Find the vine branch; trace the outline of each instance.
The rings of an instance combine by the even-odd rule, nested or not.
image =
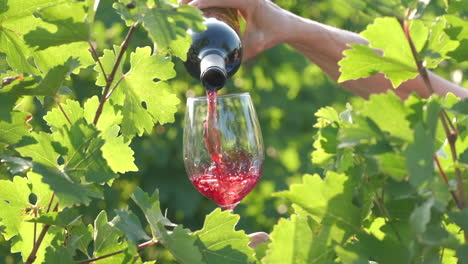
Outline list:
[[[457,184],[457,188],[459,204],[459,209],[463,209],[467,206],[464,188],[463,184],[463,180],[461,176],[461,172],[458,166],[456,166],[457,164],[457,156],[456,145],[455,145],[457,138],[457,131],[450,130],[447,124],[450,120],[449,121],[448,116],[441,116],[441,120],[444,128],[444,130],[447,135],[447,139],[450,147],[452,159],[454,164],[455,164],[455,172]]]
[[[49,213],[53,202],[55,197],[55,193],[52,193],[52,195],[48,205],[46,213]]]
[[[111,94],[114,92],[117,87],[121,82],[122,81],[124,80],[126,75],[122,75],[116,83],[112,89],[111,88],[109,92],[106,96],[107,99],[110,98]]]
[[[43,227],[43,228],[37,239],[36,243],[34,245],[32,250],[25,263],[23,264],[31,264],[35,261],[37,252],[51,225],[47,224],[46,223]],[[57,203],[53,211],[58,211],[58,203]]]
[[[59,99],[55,97],[54,99],[60,110],[63,114],[66,119],[71,126],[72,124],[71,120],[67,114],[64,110]]]
[[[91,42],[92,41],[88,41],[89,47],[90,45],[90,50],[92,54],[94,59],[98,64],[101,69],[101,71],[103,75],[105,80],[107,81],[107,77],[108,78],[102,63],[96,50],[94,46]]]
[[[409,44],[411,51],[419,73],[423,80],[426,87],[430,93],[430,94],[434,94],[434,90],[428,74],[427,70],[423,65],[422,61],[419,59],[419,55],[417,51],[411,36],[409,29],[409,24],[407,19],[403,20],[405,21],[399,21],[403,29],[405,35]],[[409,10],[408,13],[412,13]]]
[[[398,20],[403,30],[411,49],[412,55],[417,67],[418,72],[423,80],[426,87],[431,94],[433,94],[434,90],[428,74],[427,69],[423,65],[422,61],[419,59],[419,55],[416,49],[410,33],[409,26],[409,14],[411,13],[411,9],[408,9],[404,20]],[[457,155],[455,143],[457,138],[458,132],[455,128],[448,116],[446,112],[442,108],[439,118],[440,119],[449,143],[451,151],[452,159],[455,164],[457,163]],[[458,208],[463,209],[467,205],[466,200],[461,172],[459,168],[455,166],[455,171],[457,183],[457,191],[454,198]]]
[[[439,160],[437,156],[437,155],[434,154],[434,160],[442,178],[445,183],[448,184],[448,179],[445,173],[442,168]],[[462,205],[461,205],[456,193],[454,190],[450,190],[450,193],[455,202],[455,203],[460,210],[463,209]]]
[[[102,96],[94,118],[93,123],[96,126],[99,119],[102,113],[104,105],[107,100],[110,96],[109,92],[120,64],[127,49],[129,44],[129,42],[137,27],[140,23],[140,21],[136,21],[131,25],[127,34],[123,42],[122,42],[120,51],[118,55],[115,63],[111,72],[106,79],[106,84],[104,88],[103,94]],[[114,88],[112,91],[116,90]]]
[[[389,214],[387,209],[386,209],[384,205],[384,201],[380,199],[378,194],[376,193],[375,192],[375,197],[377,197],[374,201],[378,208],[384,219],[385,223],[389,224],[390,227],[395,234],[400,244],[403,245],[403,241],[398,231],[390,220]]]
[[[38,223],[34,222],[34,229],[33,233],[34,231],[33,238],[33,248],[36,242],[37,236],[37,224]],[[34,217],[37,218],[37,207],[36,205],[34,209],[33,208],[34,212]]]
[[[98,257],[90,259],[79,261],[75,263],[77,264],[85,264],[90,263],[103,259],[116,255],[123,253],[126,250],[122,250],[118,251],[111,253]],[[157,240],[152,239],[152,240],[145,242],[137,246],[138,250],[140,250],[149,246],[156,244],[159,241]]]

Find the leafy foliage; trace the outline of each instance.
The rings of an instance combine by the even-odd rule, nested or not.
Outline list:
[[[204,263],[254,263],[253,250],[247,246],[250,240],[243,231],[235,231],[235,226],[239,220],[239,215],[234,215],[229,211],[221,211],[221,209],[217,209],[208,215],[207,215],[202,229],[194,233],[197,239],[195,244],[200,250],[203,256]]]
[[[138,20],[142,21],[144,26],[150,37],[162,52],[169,52],[182,59],[186,60],[187,51],[191,42],[190,38],[186,32],[189,29],[200,31],[204,29],[201,23],[200,11],[193,7],[186,5],[177,7],[166,1],[157,1],[152,5],[148,5],[145,0],[129,1],[123,0],[119,3],[115,3],[114,6],[128,25]],[[125,7],[130,3],[135,6],[131,10]],[[171,23],[170,20],[175,20],[179,23]]]
[[[122,134],[126,137],[133,137],[135,134],[142,135],[144,131],[150,132],[155,122],[165,123],[175,121],[173,116],[176,111],[176,105],[181,101],[172,93],[168,84],[161,81],[153,82],[154,79],[163,80],[167,80],[175,76],[175,72],[173,69],[173,64],[167,57],[160,55],[151,55],[151,47],[145,47],[143,48],[137,48],[136,52],[131,54],[131,62],[132,68],[125,74],[118,72],[115,78],[121,80],[119,89],[111,96],[111,102],[115,105],[122,106]],[[120,51],[120,47],[113,51],[104,51],[105,55],[101,58],[103,62],[104,69],[111,69],[117,59],[117,55]],[[106,85],[102,74],[96,83],[99,85]],[[146,107],[141,104],[145,103]]]
[[[177,6],[170,0],[107,1],[103,0],[2,0],[0,6],[0,175],[0,262],[71,263],[97,260],[107,263],[229,263],[464,263],[468,258],[466,238],[468,217],[466,206],[468,143],[467,103],[451,95],[422,98],[412,94],[404,101],[391,92],[372,96],[367,100],[346,97],[333,91],[319,69],[284,47],[278,47],[242,67],[234,82],[239,89],[251,92],[263,125],[268,159],[262,182],[238,209],[242,217],[229,211],[213,210],[189,187],[181,168],[180,126],[164,125],[178,121],[181,98],[201,91],[200,86],[185,80],[179,59],[185,60],[190,41],[187,30],[204,30],[200,11],[190,6]],[[466,62],[467,46],[466,0],[451,1],[442,7],[436,2],[399,0],[385,1],[354,0],[346,2],[355,8],[377,17],[361,34],[369,43],[351,44],[340,63],[340,82],[384,74],[395,88],[418,75],[421,67],[460,74],[466,66],[454,67],[451,61]],[[299,0],[277,2],[302,15],[314,17],[319,9],[321,21],[351,27],[362,18],[336,0],[309,3]],[[248,246],[250,239],[245,233],[262,228],[270,233],[270,240],[255,250]],[[301,103],[317,102],[315,118]],[[155,181],[158,189],[150,194],[143,190],[154,189]],[[130,28],[128,35],[123,37],[125,25]],[[310,163],[306,154],[313,148]],[[120,18],[121,24],[111,24]],[[199,217],[195,223],[189,217]]]

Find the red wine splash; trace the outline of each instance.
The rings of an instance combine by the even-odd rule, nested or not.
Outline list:
[[[241,150],[237,150],[226,153],[222,153],[221,142],[217,125],[217,92],[213,90],[208,90],[207,95],[208,106],[207,115],[204,125],[204,141],[212,162],[211,166],[199,174],[191,175],[190,179],[193,185],[206,197],[214,201],[224,209],[231,210],[254,188],[261,176],[261,167],[252,159],[251,155]]]

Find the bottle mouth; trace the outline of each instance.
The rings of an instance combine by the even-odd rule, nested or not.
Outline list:
[[[222,88],[225,84],[227,80],[227,75],[225,62],[223,57],[217,54],[208,54],[202,58],[200,65],[201,74],[200,79],[202,83],[207,90],[218,90]]]
[[[204,73],[202,73],[202,78],[201,76],[202,83],[207,90],[217,90],[221,89],[225,85],[227,78],[226,73],[223,69],[216,67],[211,67],[207,69],[206,69]]]

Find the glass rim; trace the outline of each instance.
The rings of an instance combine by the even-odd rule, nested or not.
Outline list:
[[[250,97],[250,93],[248,92],[245,92],[241,93],[232,93],[221,95],[217,95],[217,99],[229,98],[234,97],[243,97],[245,96]],[[190,101],[194,101],[205,100],[205,101],[207,100],[207,96],[198,96],[194,97],[189,97],[187,98],[187,102]]]

